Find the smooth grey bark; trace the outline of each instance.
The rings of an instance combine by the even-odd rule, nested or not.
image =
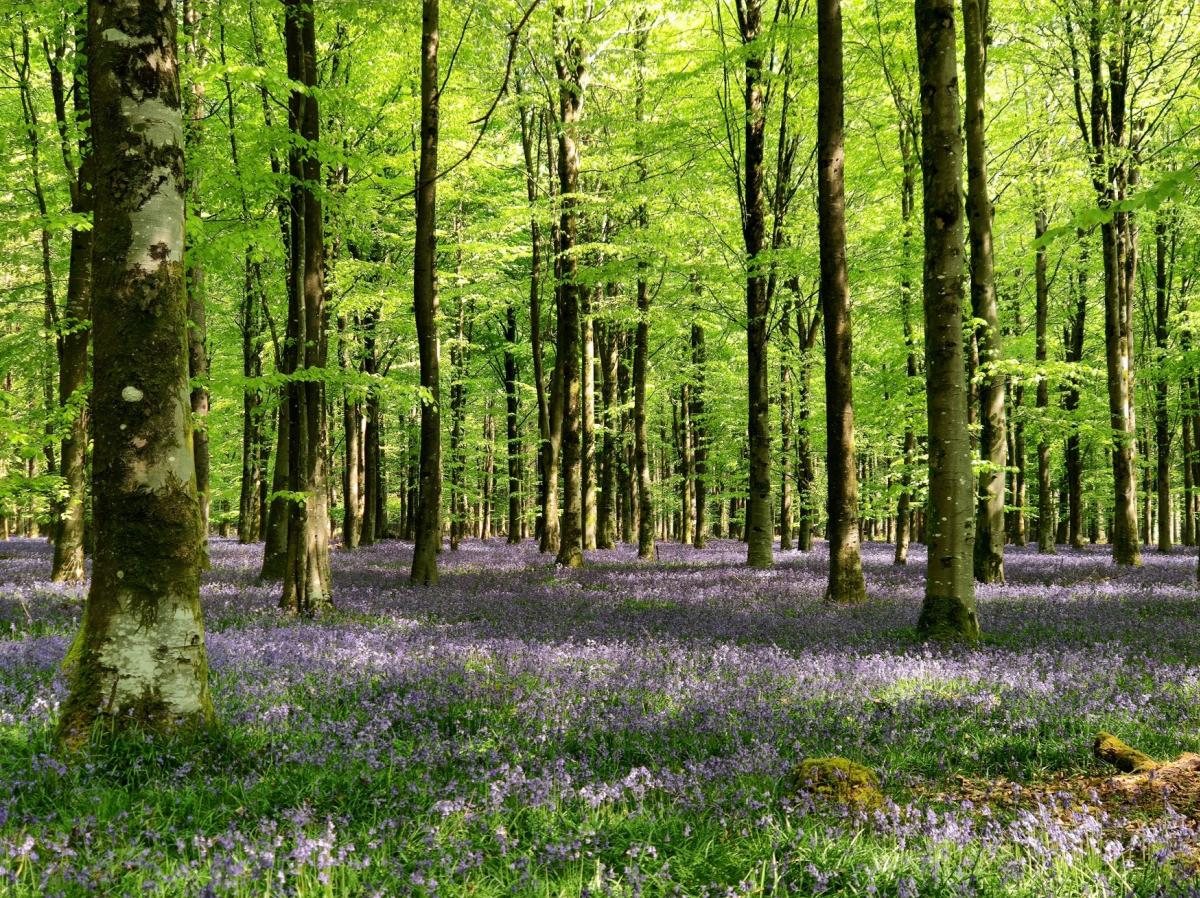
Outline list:
[[[953,0],[915,0],[915,18],[920,78],[924,231],[924,309],[929,468],[929,525],[926,591],[917,629],[927,638],[975,642],[980,634],[975,604],[972,549],[974,534],[974,478],[967,424],[967,403],[962,312],[964,247],[963,242],[962,148],[960,132],[954,12]]]
[[[92,463],[96,536],[93,575],[79,635],[67,658],[71,687],[59,721],[58,738],[66,747],[79,748],[93,736],[131,728],[166,731],[209,725],[213,718],[199,594],[200,536],[191,425],[187,346],[187,308],[184,290],[184,134],[177,64],[176,25],[172,3],[89,2],[88,62],[95,183],[126,186],[96,192],[94,217],[93,294],[95,451]]]

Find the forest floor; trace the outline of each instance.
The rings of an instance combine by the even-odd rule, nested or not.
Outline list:
[[[83,589],[49,584],[50,553],[40,540],[0,542],[0,895],[274,896],[511,895],[1199,896],[1200,813],[1186,801],[1132,803],[1107,787],[1111,777],[1089,754],[1093,735],[1103,728],[1161,760],[1200,747],[1200,607],[1193,551],[1147,555],[1140,570],[1115,570],[1104,546],[1042,558],[1031,549],[1008,550],[1008,586],[978,589],[984,643],[974,650],[932,648],[915,640],[925,559],[917,546],[908,568],[894,568],[886,544],[864,547],[870,604],[850,609],[823,606],[825,551],[779,553],[772,571],[747,570],[739,543],[718,541],[703,552],[663,543],[657,563],[639,564],[629,549],[591,553],[584,571],[556,570],[533,546],[474,541],[441,556],[442,583],[431,590],[406,585],[412,546],[397,541],[334,556],[337,615],[315,623],[288,620],[276,608],[276,588],[255,583],[260,549],[215,539],[203,590],[213,694],[222,727],[212,734],[166,741],[129,739],[75,764],[53,754],[50,734],[65,687],[57,669],[78,621]],[[844,756],[877,772],[883,799],[850,805],[795,781],[800,760]]]

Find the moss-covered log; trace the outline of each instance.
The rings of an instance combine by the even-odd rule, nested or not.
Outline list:
[[[1097,734],[1093,743],[1093,753],[1100,760],[1110,764],[1125,773],[1148,773],[1159,768],[1160,764],[1142,752],[1130,746],[1111,734],[1102,731]]]
[[[210,722],[212,714],[199,595],[200,532],[194,468],[187,347],[187,312],[183,280],[184,214],[183,136],[176,54],[176,22],[173,4],[146,0],[89,3],[89,74],[96,183],[106,187],[96,192],[93,263],[94,388],[91,402],[95,423],[93,480],[96,541],[92,584],[71,663],[71,689],[60,723],[60,741],[75,747],[96,733],[128,728],[164,730]]]

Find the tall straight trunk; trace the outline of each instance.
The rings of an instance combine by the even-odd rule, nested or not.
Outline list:
[[[618,448],[619,466],[619,512],[621,528],[621,541],[625,543],[633,543],[635,521],[637,509],[637,480],[634,475],[633,448],[632,442],[629,438],[629,414],[626,410],[630,404],[630,373],[626,352],[623,346],[618,352],[617,384],[618,388],[619,404],[622,410],[620,414],[620,431],[621,437]],[[627,338],[622,340],[618,333],[613,336],[621,344],[627,342]]]
[[[650,301],[646,273],[648,264],[646,259],[638,258],[636,291],[637,317],[634,339],[634,351],[632,375],[634,396],[633,420],[634,432],[634,456],[638,489],[638,558],[646,559],[655,556],[651,483],[649,460],[646,397],[648,354],[649,309]],[[638,30],[635,44],[636,72],[635,120],[640,144],[644,118],[646,50],[648,36],[649,16],[643,12],[637,21]],[[644,195],[636,213],[638,225],[643,231],[648,225],[647,205]],[[648,168],[643,155],[639,152],[638,179],[642,191],[648,178]]]
[[[556,476],[551,480],[552,426],[552,419],[548,392],[556,391],[553,383],[548,387],[544,371],[541,311],[541,269],[542,265],[540,225],[536,213],[536,205],[540,165],[537,157],[540,153],[542,128],[523,103],[520,108],[521,141],[525,168],[527,200],[530,211],[530,233],[531,255],[529,285],[530,340],[535,392],[537,402],[539,439],[537,453],[538,485],[538,515],[536,531],[540,552],[557,551],[557,513],[549,514],[550,493],[556,490]],[[555,175],[550,160],[552,156],[550,138],[547,134],[547,166],[550,170],[550,184],[552,189]],[[516,82],[518,96],[523,96],[523,83],[519,76]]]
[[[379,305],[373,305],[364,312],[362,319],[363,352],[362,369],[368,382],[363,419],[363,434],[361,442],[362,472],[362,516],[359,540],[360,545],[373,545],[381,536],[386,526],[385,515],[386,502],[380,445],[382,420],[380,393],[376,383],[378,372],[377,329],[379,314]]]
[[[511,300],[507,305],[505,322],[504,381],[506,408],[506,448],[508,483],[507,542],[512,545],[521,542],[521,492],[522,458],[519,425],[520,408],[518,390],[519,373],[516,358],[516,345],[518,337],[517,307]]]
[[[603,421],[600,458],[601,481],[597,514],[597,549],[610,549],[616,547],[617,537],[618,513],[617,505],[618,433],[620,418],[617,395],[618,344],[615,327],[608,323],[597,322],[600,355]]]
[[[993,209],[988,185],[985,106],[987,51],[987,0],[962,0],[966,83],[967,218],[969,223],[971,299],[973,316],[982,323],[978,336],[979,365],[982,375],[979,380],[980,446],[983,464],[979,476],[979,493],[974,550],[974,574],[979,583],[1004,583],[1005,499],[1007,448],[1005,398],[1005,378],[998,366],[1003,348],[994,281],[992,233]]]
[[[851,311],[846,252],[844,173],[844,87],[841,8],[840,0],[818,0],[818,102],[817,167],[820,264],[820,301],[824,323],[827,439],[829,574],[825,600],[838,603],[861,603],[867,599],[860,552],[858,511],[858,485],[854,430]]]
[[[58,725],[58,740],[72,749],[119,730],[165,731],[208,725],[213,718],[199,594],[200,538],[191,428],[187,346],[187,305],[184,289],[184,238],[183,125],[177,68],[175,15],[172,4],[99,3],[89,2],[88,60],[95,183],[131,185],[128,190],[99,190],[95,195],[93,286],[95,452],[93,478],[96,543],[92,580],[79,635],[69,654],[70,688]]]
[[[1052,555],[1055,551],[1052,490],[1051,485],[1050,444],[1048,436],[1046,415],[1049,405],[1049,383],[1044,369],[1048,359],[1048,345],[1047,338],[1049,295],[1046,248],[1039,243],[1035,254],[1036,320],[1035,327],[1038,374],[1036,400],[1040,426],[1037,450],[1038,462],[1038,502],[1037,529],[1038,552]],[[1040,205],[1035,217],[1035,237],[1039,239],[1045,235],[1048,225],[1044,204]]]
[[[916,156],[918,136],[910,119],[903,119],[900,128],[900,145],[903,167],[901,194],[902,233],[900,294],[903,336],[906,348],[906,376],[908,384],[913,384],[918,374],[916,346],[912,323],[912,298],[911,265],[913,228],[912,221],[915,211],[915,181],[918,162]],[[906,414],[903,442],[903,463],[900,493],[897,502],[894,565],[906,565],[912,534],[912,474],[917,444],[915,431],[910,417]]]
[[[595,330],[592,294],[587,288],[581,288],[580,295],[583,304],[582,313],[582,418],[581,427],[582,449],[581,477],[582,482],[583,547],[586,551],[597,548],[596,473]],[[597,299],[601,288],[597,287],[595,295]]]
[[[753,568],[770,568],[773,563],[773,535],[771,499],[771,442],[769,425],[768,336],[769,303],[766,274],[760,257],[765,240],[764,149],[765,145],[766,99],[762,34],[762,0],[738,0],[737,7],[740,36],[744,50],[744,97],[745,129],[742,158],[742,227],[746,256],[746,281],[748,402],[749,490],[746,515],[747,564]]]
[[[1114,563],[1121,565],[1140,565],[1140,549],[1138,539],[1135,458],[1135,425],[1133,407],[1132,274],[1126,266],[1136,264],[1136,233],[1126,212],[1118,211],[1100,226],[1104,276],[1105,348],[1110,422],[1112,433],[1111,459],[1114,490],[1114,514],[1111,538]],[[1085,25],[1086,64],[1090,82],[1090,97],[1086,105],[1089,119],[1084,120],[1081,69],[1073,38],[1076,23],[1069,22],[1078,125],[1089,144],[1093,184],[1099,209],[1107,210],[1124,199],[1130,172],[1129,149],[1126,132],[1128,73],[1131,19],[1116,3],[1111,17],[1093,0]],[[1109,56],[1106,60],[1103,42],[1106,27],[1114,30]]]
[[[554,6],[555,42],[555,64],[559,82],[558,102],[559,106],[558,165],[561,208],[558,255],[562,281],[559,296],[557,341],[562,430],[561,439],[563,496],[557,562],[565,567],[578,567],[583,565],[582,457],[580,385],[581,294],[586,288],[579,283],[576,247],[578,242],[579,166],[577,132],[583,104],[586,79],[585,60],[577,35],[566,35],[566,4],[560,0]]]
[[[780,491],[779,542],[781,551],[792,550],[792,520],[793,516],[791,478],[794,472],[791,462],[794,403],[792,393],[791,326],[792,300],[785,297],[779,323],[781,350],[779,394],[780,422]]]
[[[267,297],[263,286],[262,265],[252,244],[248,244],[244,250],[242,291],[238,322],[241,339],[242,373],[246,382],[242,391],[242,434],[238,524],[238,539],[243,545],[258,542],[265,524],[267,458],[262,391],[251,383],[262,375],[262,352],[265,344],[264,322]],[[227,64],[224,20],[218,24],[219,60],[222,68],[231,166],[239,184],[240,223],[248,229],[251,225],[252,216],[242,174],[240,146],[237,124],[237,108]],[[279,349],[276,339],[274,347],[277,353]]]
[[[293,91],[290,100],[290,125],[298,140],[289,153],[289,169],[293,177],[291,239],[293,281],[289,302],[289,334],[294,338],[289,348],[288,374],[306,372],[306,376],[288,383],[289,447],[291,455],[288,488],[293,500],[289,502],[286,563],[280,607],[295,615],[316,616],[333,608],[329,552],[326,404],[323,378],[310,376],[326,367],[327,344],[324,278],[324,245],[322,203],[315,192],[322,179],[317,148],[320,139],[319,110],[312,88],[317,84],[315,30],[312,5],[299,0],[289,0],[285,6],[285,39],[290,77],[305,89]]]
[[[1068,507],[1068,542],[1073,549],[1082,549],[1084,540],[1082,486],[1083,464],[1082,441],[1076,414],[1080,400],[1080,374],[1076,367],[1082,361],[1088,298],[1087,267],[1088,252],[1083,232],[1077,232],[1080,248],[1075,284],[1075,305],[1069,317],[1068,326],[1064,329],[1065,359],[1073,368],[1064,398],[1064,408],[1070,419],[1065,451]]]
[[[189,246],[186,255],[186,288],[188,300],[189,334],[189,370],[192,383],[191,400],[197,491],[201,513],[201,528],[204,558],[207,564],[207,541],[210,511],[210,458],[207,422],[210,402],[208,389],[209,367],[207,340],[204,267],[193,251],[194,247]],[[204,81],[196,71],[192,73],[190,89],[184,100],[187,113],[186,140],[189,158],[198,157],[203,140],[203,126],[207,114]],[[200,16],[196,0],[183,0],[183,24],[186,40],[185,55],[191,66],[198,70],[204,66],[206,54],[199,32]],[[187,168],[188,202],[193,217],[199,216],[201,200],[199,170],[195,165]]]
[[[363,461],[363,426],[362,403],[351,387],[347,386],[342,392],[343,443],[342,500],[343,507],[342,540],[343,549],[351,550],[357,547],[362,529],[363,504],[362,499]],[[339,362],[343,373],[348,373],[356,367],[352,348],[353,336],[349,329],[346,317],[343,313],[338,318],[339,344]]]
[[[1157,532],[1158,552],[1169,553],[1172,544],[1171,527],[1170,438],[1168,407],[1168,379],[1164,370],[1156,378],[1155,393],[1155,440],[1157,456],[1156,485],[1158,512],[1158,528]],[[1155,229],[1155,296],[1156,300],[1155,337],[1159,366],[1164,366],[1169,348],[1169,314],[1170,280],[1168,265],[1168,244],[1167,221],[1161,213]]]
[[[282,581],[287,554],[288,501],[281,493],[286,494],[289,485],[291,462],[289,416],[287,406],[287,388],[281,391],[280,404],[277,410],[276,443],[274,455],[275,460],[268,497],[267,514],[265,519],[263,560],[260,575],[261,580],[271,582]]]
[[[72,582],[84,581],[86,454],[88,434],[87,397],[88,352],[90,333],[92,229],[78,226],[71,231],[67,292],[61,325],[58,389],[59,406],[69,410],[69,425],[60,445],[60,472],[66,486],[54,543],[52,580]],[[63,33],[53,52],[46,46],[59,140],[70,191],[71,209],[76,215],[91,216],[93,204],[93,191],[86,135],[78,142],[79,161],[77,166],[70,143],[65,80],[62,64],[67,42]],[[88,103],[86,89],[86,63],[77,61],[72,96],[76,118],[86,134],[88,127]],[[80,14],[73,24],[79,61],[86,56],[86,20]]]
[[[796,543],[799,550],[807,552],[813,550],[816,510],[814,491],[816,480],[815,465],[810,441],[812,356],[822,319],[819,305],[806,323],[801,305],[797,300],[795,304],[796,314],[796,330],[800,353],[798,377],[798,406],[796,444],[796,471],[798,522]],[[798,283],[793,283],[792,291],[798,297]]]
[[[679,426],[677,440],[681,474],[680,493],[681,503],[679,541],[689,545],[694,539],[694,518],[693,514],[695,505],[694,488],[695,483],[694,468],[695,463],[691,416],[690,385],[685,383],[680,387],[679,410]]]
[[[964,360],[962,303],[963,263],[962,146],[958,121],[959,109],[953,0],[915,0],[915,13],[921,100],[921,131],[925,246],[924,275],[924,305],[929,474],[929,543],[925,598],[917,629],[928,638],[971,641],[979,639],[972,564],[975,485],[967,426],[967,396]]]
[[[421,385],[428,393],[421,405],[421,423],[418,506],[411,580],[418,585],[435,585],[438,577],[436,556],[441,543],[441,466],[440,411],[436,218],[436,185],[439,126],[438,52],[439,34],[439,0],[422,0],[421,119],[420,132],[421,144],[416,195],[416,237],[414,255],[414,308],[418,335]]]
[[[1195,486],[1192,476],[1192,457],[1194,449],[1187,405],[1191,397],[1191,385],[1190,378],[1185,378],[1181,384],[1181,399],[1182,463],[1184,486],[1184,495],[1181,516],[1181,543],[1188,547],[1196,545],[1195,536],[1194,495]]]
[[[634,396],[633,417],[634,441],[634,455],[638,492],[638,558],[652,558],[655,553],[651,485],[649,462],[646,398],[646,373],[648,350],[648,321],[649,303],[647,282],[640,276],[637,285],[637,298],[638,320],[635,331],[632,382]]]
[[[464,445],[465,433],[466,387],[465,383],[467,298],[460,294],[458,298],[454,334],[450,350],[450,408],[451,418],[449,479],[450,483],[450,551],[457,551],[461,540],[466,533],[467,517],[464,479],[466,465]],[[458,250],[459,262],[457,278],[461,280],[461,250]],[[457,238],[460,225],[456,219],[455,228]]]
[[[693,548],[704,549],[707,538],[707,480],[708,440],[705,419],[705,379],[706,357],[705,332],[700,324],[693,322],[691,328],[691,356],[694,381],[691,386],[689,397],[690,407],[689,415],[692,427],[694,450],[694,464],[693,468],[695,480],[694,492],[695,506],[693,534]]]

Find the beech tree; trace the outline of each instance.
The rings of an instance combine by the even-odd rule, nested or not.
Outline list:
[[[194,464],[187,345],[187,305],[184,287],[184,141],[174,5],[92,1],[88,10],[88,84],[91,108],[92,159],[96,181],[109,187],[95,193],[92,277],[94,350],[92,406],[94,417],[93,501],[96,542],[91,583],[80,633],[70,653],[70,691],[59,720],[59,739],[68,746],[78,747],[94,734],[130,728],[163,731],[209,724],[213,716],[199,594],[202,543]]]
[[[975,605],[972,546],[974,538],[974,485],[968,432],[962,308],[964,251],[963,232],[962,159],[953,0],[915,0],[915,14],[920,82],[924,238],[924,316],[929,455],[929,558],[924,601],[918,629],[929,638],[976,640],[980,634]]]

